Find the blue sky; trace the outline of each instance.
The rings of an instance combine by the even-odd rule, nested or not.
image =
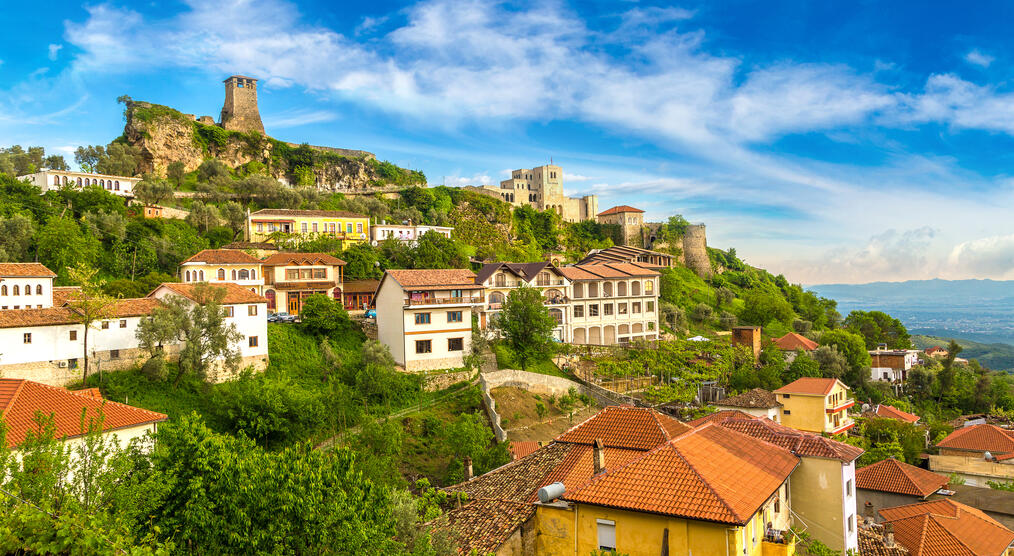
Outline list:
[[[118,95],[170,105],[185,112],[218,116],[222,101],[222,79],[233,73],[260,77],[260,110],[269,134],[285,140],[368,150],[401,165],[424,170],[433,185],[497,183],[512,169],[553,161],[564,167],[565,190],[577,194],[598,193],[602,210],[619,203],[641,207],[651,220],[677,213],[707,225],[711,245],[734,248],[749,262],[807,284],[942,277],[1014,279],[1014,178],[1014,95],[1009,77],[1014,60],[1010,30],[1014,4],[984,1],[971,10],[959,3],[893,2],[548,2],[518,3],[430,0],[410,4],[228,0],[220,2],[17,3],[4,9],[11,24],[0,38],[0,144],[40,145],[67,155],[77,144],[105,144],[123,131]]]

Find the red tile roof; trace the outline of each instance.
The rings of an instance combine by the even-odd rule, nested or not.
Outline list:
[[[818,346],[817,342],[796,333],[789,333],[781,337],[773,340],[773,344],[781,350],[792,351],[799,349],[810,351],[816,350]]]
[[[472,271],[465,269],[402,269],[400,270],[388,270],[383,278],[389,277],[393,279],[405,289],[420,288],[428,289],[437,288],[451,289],[456,286],[461,287],[472,286],[473,288],[478,287],[475,283],[475,275]]]
[[[260,260],[240,250],[230,249],[205,249],[183,261],[181,264],[196,263],[219,264],[261,264]]]
[[[706,425],[663,444],[620,468],[607,470],[576,489],[565,492],[563,499],[597,505],[678,517],[742,525],[750,519],[788,478],[800,460],[787,450],[716,425]]]
[[[97,419],[101,413],[103,417],[103,430],[110,431],[165,421],[166,415],[98,398],[87,392],[80,394],[61,388],[21,379],[0,379],[0,409],[7,428],[7,444],[15,448],[25,440],[28,431],[37,429],[34,419],[36,412],[53,416],[57,437],[73,437],[82,435],[81,425],[82,411],[86,411],[86,419]]]
[[[56,277],[57,274],[40,263],[0,263],[0,277]]]
[[[326,253],[275,253],[261,260],[264,265],[276,266],[287,265],[328,265],[332,266],[345,265],[346,262],[331,255]]]
[[[53,288],[53,307],[59,307],[63,306],[69,297],[81,291],[80,286],[58,286]]]
[[[785,448],[800,456],[827,458],[848,462],[856,460],[864,451],[858,447],[826,438],[820,435],[797,430],[777,423],[765,417],[757,417],[736,411],[723,411],[692,422],[696,427],[709,422],[718,424],[722,426]]]
[[[937,443],[937,447],[979,451],[983,452],[989,451],[995,455],[1014,452],[1014,431],[1010,431],[991,424],[981,424],[957,429]]]
[[[1014,533],[979,510],[951,500],[938,500],[879,510],[884,522],[894,525],[896,541],[907,548],[913,556],[961,556],[1002,555],[1014,540]]]
[[[273,209],[262,209],[250,214],[251,217],[291,216],[296,217],[313,217],[336,218],[369,218],[365,215],[346,211],[316,210]]]
[[[856,470],[856,488],[916,496],[925,498],[948,484],[948,477],[890,458]]]
[[[510,441],[509,448],[512,456],[512,460],[520,459],[532,453],[540,448],[540,443],[536,441]]]
[[[352,281],[345,281],[342,285],[343,292],[348,293],[356,292],[357,293],[375,293],[379,285],[379,280],[356,280]]]
[[[599,213],[598,212],[598,216],[603,216],[615,214],[628,213],[634,212],[635,213],[644,213],[645,211],[626,205],[619,205],[621,206],[616,206]]]
[[[607,406],[603,410],[557,437],[555,441],[591,445],[597,439],[601,439],[604,446],[609,447],[643,450],[650,450],[669,440],[692,430],[689,426],[673,418],[652,409],[629,406]]]
[[[920,417],[914,414],[906,412],[892,406],[884,404],[878,404],[875,409],[874,414],[879,417],[893,419],[911,423],[915,423],[919,421]]]
[[[0,310],[0,328],[13,328],[70,324],[77,322],[75,315],[70,309],[62,307],[53,308],[6,310]]]
[[[776,393],[802,394],[805,395],[825,395],[830,393],[836,384],[841,382],[838,379],[830,378],[802,377],[774,391]],[[843,387],[848,388],[844,383],[841,383]]]
[[[227,290],[222,302],[224,304],[266,303],[267,299],[243,286],[227,282],[211,284],[210,288],[222,288]],[[163,283],[154,291],[148,294],[148,297],[153,297],[155,292],[164,287],[175,293],[196,302],[196,297],[195,290],[198,283]]]

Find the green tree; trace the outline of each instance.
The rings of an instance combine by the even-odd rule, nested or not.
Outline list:
[[[109,144],[106,148],[105,156],[100,157],[95,165],[95,169],[98,173],[110,175],[125,176],[134,176],[141,160],[141,156],[140,147],[118,142],[114,142]]]
[[[795,357],[789,365],[783,378],[783,383],[789,383],[801,377],[822,377],[820,365],[816,360],[801,350],[797,352]]]
[[[219,226],[222,221],[218,208],[212,205],[203,203],[199,201],[195,201],[191,206],[190,212],[186,218],[186,222],[203,233],[207,233],[211,229]]]
[[[198,180],[202,182],[209,182],[216,177],[223,177],[227,178],[231,176],[231,171],[229,167],[221,161],[217,159],[212,158],[206,160],[198,167],[197,174]]]
[[[22,214],[15,214],[7,218],[0,218],[0,262],[16,262],[28,260],[28,253],[35,231],[35,227],[32,219]]]
[[[221,306],[227,289],[213,286],[206,283],[198,283],[193,290],[193,300],[175,295],[163,297],[161,306],[140,321],[136,333],[140,347],[153,355],[161,353],[165,345],[181,344],[179,355],[179,367],[174,380],[174,386],[178,385],[184,373],[189,372],[205,378],[211,364],[220,364],[228,370],[236,371],[239,361],[239,350],[236,345],[242,337],[234,325],[226,320],[226,310]]]
[[[184,164],[180,161],[172,161],[167,167],[167,177],[177,190],[183,185],[186,173]]]
[[[173,186],[168,182],[149,175],[135,185],[133,191],[135,198],[145,205],[157,205],[173,197]]]
[[[453,421],[445,426],[441,433],[442,450],[446,453],[454,456],[459,462],[463,462],[465,458],[472,458],[474,475],[482,474],[508,462],[510,458],[506,443],[496,443],[493,432],[486,423],[484,417],[473,413],[466,413],[460,415]],[[462,480],[458,466],[451,466],[448,481],[453,484]]]
[[[352,329],[352,321],[341,303],[325,295],[315,294],[304,299],[300,312],[301,327],[314,334],[329,336],[341,333],[345,333]]]
[[[852,375],[850,380],[846,381],[855,387],[863,384],[866,377],[865,370],[870,367],[871,359],[864,340],[862,336],[848,331],[839,329],[825,332],[820,336],[820,345],[834,346],[838,353],[845,357]]]
[[[844,324],[847,329],[862,336],[868,350],[876,349],[879,344],[886,344],[889,349],[907,349],[911,348],[910,336],[905,326],[897,319],[881,311],[852,311],[845,320]]]
[[[510,292],[492,326],[494,334],[510,348],[516,361],[526,370],[529,363],[548,358],[553,351],[554,339],[552,333],[557,324],[546,307],[541,291],[535,288],[523,285]]]
[[[63,281],[67,278],[67,269],[83,264],[91,266],[96,259],[101,246],[96,238],[83,232],[79,224],[69,218],[63,217],[52,217],[40,230],[37,242],[37,247],[40,261],[48,267],[57,271]]]
[[[80,286],[80,290],[68,297],[67,305],[71,310],[71,317],[83,326],[83,366],[82,383],[87,383],[89,366],[88,347],[89,331],[97,321],[110,318],[114,315],[116,300],[103,291],[104,280],[98,279],[96,270],[82,263],[68,270],[70,280]]]
[[[795,315],[791,306],[782,296],[758,290],[754,290],[746,293],[744,297],[745,307],[740,316],[742,321],[748,324],[764,326],[773,321],[789,324]]]
[[[104,146],[99,145],[92,146],[80,146],[75,150],[74,155],[75,160],[84,172],[93,173],[97,171],[97,165],[106,155]]]

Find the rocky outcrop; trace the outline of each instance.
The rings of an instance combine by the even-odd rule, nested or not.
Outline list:
[[[282,142],[255,132],[247,133],[227,130],[198,121],[195,117],[164,106],[143,102],[132,101],[127,104],[124,137],[128,143],[139,148],[142,160],[138,168],[138,174],[151,173],[165,177],[170,163],[177,161],[182,162],[187,172],[195,170],[207,159],[215,158],[232,168],[238,168],[252,162],[260,162],[269,175],[285,183],[306,185],[332,191],[364,190],[391,185],[425,185],[425,177],[420,173],[410,172],[376,160],[371,152],[297,145]]]

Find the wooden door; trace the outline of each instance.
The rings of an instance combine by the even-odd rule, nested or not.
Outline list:
[[[296,316],[299,312],[300,306],[300,302],[298,294],[290,294],[288,297],[288,313]]]

